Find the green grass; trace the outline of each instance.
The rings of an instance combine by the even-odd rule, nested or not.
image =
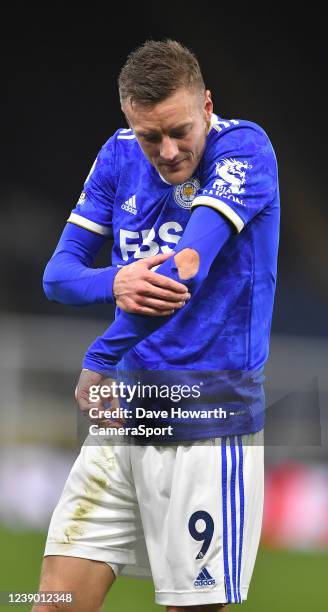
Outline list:
[[[306,553],[268,550],[261,548],[258,556],[248,600],[241,608],[246,612],[307,612],[314,610],[320,612],[327,609],[328,595],[328,550],[324,553]],[[45,534],[24,531],[18,532],[0,528],[0,568],[0,591],[36,591],[38,587],[38,579],[45,538]],[[121,577],[110,592],[103,612],[158,612],[165,609],[154,604],[154,591],[151,581],[137,580]],[[11,610],[16,606],[0,606],[0,612]],[[28,610],[29,606],[20,605],[17,609]]]

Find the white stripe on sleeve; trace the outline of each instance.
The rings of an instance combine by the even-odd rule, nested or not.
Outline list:
[[[244,222],[234,210],[224,202],[210,196],[197,196],[192,203],[191,208],[195,207],[199,205],[205,205],[212,208],[216,209],[229,219],[233,224],[236,228],[239,234],[241,232],[244,226]]]
[[[110,235],[111,231],[110,228],[108,228],[92,221],[75,213],[71,213],[67,221],[74,224],[98,234],[104,235],[105,236]]]

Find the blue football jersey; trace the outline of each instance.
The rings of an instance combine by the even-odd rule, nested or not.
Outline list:
[[[252,371],[251,386],[244,393],[243,405],[238,418],[221,427],[220,432],[231,434],[257,432],[263,425],[263,366],[268,356],[270,330],[275,289],[279,230],[279,194],[276,158],[268,136],[257,124],[242,120],[224,120],[214,115],[202,159],[193,176],[182,185],[169,185],[159,174],[144,155],[132,131],[128,129],[120,129],[103,146],[88,176],[78,203],[68,220],[89,230],[113,237],[112,266],[123,266],[139,259],[174,250],[182,235],[192,210],[195,206],[208,206],[216,209],[230,221],[236,231],[219,252],[204,283],[190,302],[167,323],[128,352],[120,364],[123,369],[142,371],[170,371],[227,372],[223,386],[230,388],[229,376],[234,379],[233,388],[238,390],[234,403],[243,396],[245,382],[238,374]],[[219,434],[215,422],[204,419],[200,424],[205,436]],[[184,422],[185,438],[193,437]]]

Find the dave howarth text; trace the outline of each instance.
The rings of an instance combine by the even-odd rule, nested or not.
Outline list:
[[[169,418],[174,419],[224,419],[228,417],[226,411],[221,407],[208,410],[199,410],[195,409],[189,410],[178,407],[171,407],[170,411],[164,410],[147,410],[139,406],[135,411],[135,419],[165,419]]]

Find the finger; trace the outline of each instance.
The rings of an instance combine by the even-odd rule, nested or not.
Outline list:
[[[94,411],[104,410],[103,401],[102,403],[102,398],[98,399],[96,402],[90,401],[89,390],[83,389],[77,389],[76,398],[77,403],[80,410],[87,418],[92,408],[94,414]]]
[[[80,410],[83,415],[84,416],[92,421],[95,419],[91,416],[90,411],[92,408],[94,413],[96,408],[101,409],[99,408],[101,407],[93,404],[90,404],[88,400],[84,398],[77,398],[78,406]]]
[[[145,258],[140,264],[141,265],[143,264],[146,268],[150,269],[155,266],[157,266],[165,261],[170,258],[173,254],[173,252],[168,252],[170,253],[164,253],[149,257]]]
[[[118,418],[114,419],[106,418],[108,419],[103,419],[99,420],[98,425],[98,427],[113,427],[117,428],[124,427],[125,421],[127,420]]]
[[[138,294],[154,299],[159,299],[160,301],[164,301],[171,302],[175,304],[182,301],[184,302],[190,299],[191,296],[187,289],[183,292],[175,292],[152,284],[147,281],[144,285],[144,288]]]
[[[115,420],[106,419],[105,421],[104,419],[102,420],[96,421],[92,424],[94,424],[99,428],[114,428],[118,429],[124,426],[124,424],[123,422],[121,423]]]
[[[124,426],[125,420],[119,416],[112,419],[110,418],[111,416],[110,410],[99,403],[94,404],[87,403],[83,401],[78,403],[83,416],[92,424],[98,426],[102,426],[103,423],[107,423],[114,427],[119,427]],[[106,418],[104,418],[104,410],[106,410]],[[92,408],[92,413],[90,412]]]
[[[164,275],[154,272],[150,271],[147,274],[147,281],[151,284],[161,288],[167,290],[180,294],[184,294],[188,292],[188,288],[183,284],[172,279]]]
[[[139,298],[135,300],[137,304],[142,307],[147,307],[159,312],[175,310],[182,308],[186,302],[185,300],[177,301],[173,300],[175,301],[160,300],[145,296],[143,299]]]

